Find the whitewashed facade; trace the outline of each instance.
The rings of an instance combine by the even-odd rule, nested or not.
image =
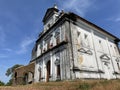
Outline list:
[[[43,19],[44,26],[44,30],[40,33],[38,40],[37,40],[32,52],[32,58],[31,62],[36,61],[34,78],[34,82],[44,82],[48,81],[67,80],[80,79],[84,78],[95,79],[115,79],[120,78],[120,52],[118,48],[118,44],[120,40],[119,38],[118,38],[92,23],[88,21],[73,13],[64,13],[63,11],[59,11],[56,6],[48,9]]]

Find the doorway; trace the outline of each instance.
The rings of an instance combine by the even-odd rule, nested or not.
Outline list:
[[[16,71],[14,76],[15,80],[15,84],[17,85],[17,73]]]
[[[50,74],[51,65],[50,64],[50,59],[47,63],[47,73],[46,78],[46,82],[49,82]]]
[[[24,75],[24,84],[28,84],[28,74],[26,72]]]
[[[60,65],[57,65],[57,76],[60,76]]]
[[[57,65],[57,80],[60,80],[61,76],[60,78],[61,74],[60,76],[61,73],[60,72],[60,65]]]

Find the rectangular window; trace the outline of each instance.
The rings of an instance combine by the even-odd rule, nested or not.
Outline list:
[[[53,47],[53,43],[51,43],[50,46],[51,49]]]
[[[60,77],[60,65],[57,65],[57,77]]]
[[[43,53],[42,49],[43,51],[43,45],[41,43],[40,45],[39,49],[40,47],[40,52]]]
[[[60,42],[60,38],[59,34],[56,38],[56,44],[58,45]]]
[[[50,40],[48,40],[47,43],[47,50],[51,49],[50,48]]]
[[[45,41],[46,50],[49,50],[51,47],[50,43],[52,35],[53,34],[50,34],[46,36]]]
[[[60,42],[60,29],[58,27],[57,30],[56,29],[55,34],[56,44],[57,46]]]

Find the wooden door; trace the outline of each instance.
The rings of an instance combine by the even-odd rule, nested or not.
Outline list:
[[[50,65],[50,61],[48,61],[47,64],[47,72],[46,81],[49,82],[50,74],[50,68],[51,70]]]

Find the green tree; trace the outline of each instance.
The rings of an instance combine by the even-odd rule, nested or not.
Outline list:
[[[10,79],[6,84],[6,86],[11,86],[12,84],[12,79]]]
[[[7,82],[6,86],[8,86],[12,85],[12,81],[14,73],[14,70],[19,67],[22,66],[24,65],[22,65],[17,64],[13,66],[9,68],[8,68],[5,74],[7,76],[11,76],[10,80]]]
[[[19,67],[22,66],[24,65],[22,65],[17,64],[7,69],[6,74],[6,76],[11,76],[12,78],[14,70]]]
[[[0,86],[4,86],[6,84],[4,82],[0,81]]]

